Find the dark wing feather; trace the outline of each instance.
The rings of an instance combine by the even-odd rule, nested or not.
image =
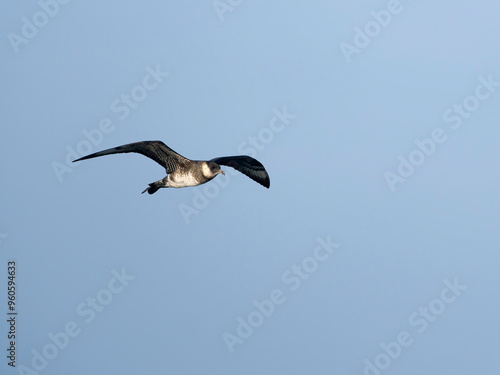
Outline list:
[[[170,148],[160,141],[145,141],[141,142],[137,142],[128,144],[105,150],[91,154],[75,160],[74,162],[106,155],[121,153],[139,153],[155,161],[164,167],[168,173],[172,173],[176,169],[179,162],[184,162],[188,160]]]
[[[210,160],[220,165],[230,166],[235,169],[267,188],[271,187],[270,186],[270,179],[268,174],[264,167],[260,162],[253,158],[248,156],[228,156],[224,157],[220,157]]]

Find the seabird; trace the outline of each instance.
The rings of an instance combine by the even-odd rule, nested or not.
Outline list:
[[[166,169],[167,176],[161,180],[151,183],[142,193],[147,192],[152,195],[161,188],[171,187],[176,188],[195,186],[206,183],[219,174],[226,174],[220,169],[220,165],[229,166],[237,170],[267,188],[270,188],[270,179],[268,174],[264,167],[260,162],[253,158],[248,156],[234,156],[218,157],[207,161],[195,160],[191,160],[182,156],[160,141],[143,141],[128,144],[94,153],[80,158],[73,161],[74,162],[106,155],[121,153],[139,153],[155,161]]]

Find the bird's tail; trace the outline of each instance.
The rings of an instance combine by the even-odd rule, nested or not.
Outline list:
[[[142,193],[142,194],[146,192],[146,190],[149,194],[153,194],[156,192],[161,188],[166,187],[164,180],[163,179],[152,183],[147,184],[149,185]]]

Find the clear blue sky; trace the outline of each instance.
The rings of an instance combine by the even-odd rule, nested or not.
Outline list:
[[[0,6],[1,101],[0,300],[0,373],[5,374],[313,374],[497,374],[500,369],[498,303],[500,180],[500,51],[498,45],[500,6],[490,2],[375,1],[365,4],[349,1],[152,1],[141,3],[42,0],[38,2],[4,1]],[[229,173],[197,188],[163,189],[151,196],[139,194],[148,184],[165,176],[163,168],[139,154],[114,155],[73,164],[69,161],[81,155],[140,140],[161,140],[187,158],[202,159],[239,154],[252,155],[264,164],[272,179],[269,191],[239,173]],[[8,366],[7,260],[17,262],[16,369]]]

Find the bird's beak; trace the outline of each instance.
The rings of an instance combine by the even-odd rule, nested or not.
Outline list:
[[[225,172],[223,170],[219,170],[219,174],[220,173],[224,175],[225,175]]]

